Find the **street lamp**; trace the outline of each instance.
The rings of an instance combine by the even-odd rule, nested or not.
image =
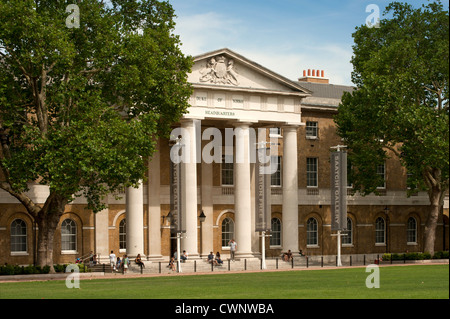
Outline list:
[[[201,213],[199,216],[199,220],[202,224],[205,220],[206,218],[206,216],[202,210]]]
[[[198,218],[199,218],[200,224],[200,255],[202,254],[203,250],[203,232],[202,225],[205,220],[206,220],[206,216],[202,209],[201,213]]]

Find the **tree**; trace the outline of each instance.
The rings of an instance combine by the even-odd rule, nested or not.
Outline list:
[[[408,173],[407,185],[410,193],[427,190],[430,201],[429,213],[426,222],[424,233],[424,251],[434,254],[435,232],[439,213],[443,204],[443,198],[449,187],[449,16],[440,2],[429,3],[417,9],[407,4],[393,2],[386,9],[379,28],[371,28],[363,25],[357,28],[354,34],[354,49],[352,80],[357,86],[354,92],[345,94],[339,107],[335,120],[338,132],[350,149],[349,158],[353,167],[350,177],[356,189],[365,195],[376,191],[376,187],[382,182],[376,172],[376,166],[390,156],[398,157]]]
[[[177,121],[187,109],[191,88],[187,82],[187,74],[192,64],[192,58],[184,56],[180,50],[178,36],[174,35],[174,9],[166,2],[151,0],[115,0],[107,2],[91,0],[77,1],[75,6],[65,1],[12,0],[0,2],[0,188],[17,198],[38,224],[37,265],[53,265],[53,239],[55,230],[66,205],[79,196],[86,196],[89,208],[95,213],[104,208],[103,199],[106,194],[115,192],[122,187],[136,186],[145,176],[145,160],[154,153],[156,136],[168,135],[171,123]],[[27,194],[31,182],[49,186],[49,195],[44,204],[35,203]]]

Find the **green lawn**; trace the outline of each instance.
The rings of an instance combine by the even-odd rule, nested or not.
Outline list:
[[[133,299],[283,299],[337,299],[341,298],[352,299],[356,298],[369,299],[409,299],[420,298],[449,299],[449,265],[416,265],[405,266],[380,267],[380,288],[374,288],[370,289],[366,287],[366,279],[371,273],[366,273],[365,268],[295,271],[207,275],[137,278],[80,280],[80,289],[67,289],[64,280],[54,281],[32,282],[0,283],[0,299],[12,298],[17,299],[29,298],[40,299],[76,299],[80,298],[93,299],[105,298],[112,299],[120,298]]]

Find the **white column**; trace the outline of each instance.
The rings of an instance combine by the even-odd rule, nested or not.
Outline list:
[[[182,163],[182,210],[184,219],[183,224],[186,231],[182,238],[181,247],[182,245],[181,251],[186,250],[190,258],[194,258],[198,257],[198,227],[197,186],[197,146],[196,125],[201,124],[196,120],[181,120],[181,127],[185,130],[188,136],[183,137],[182,143],[190,145],[182,151],[188,151],[187,155],[186,162]]]
[[[283,241],[282,246],[282,250],[285,251],[291,250],[294,255],[299,252],[298,242],[298,177],[297,154],[297,127],[291,126],[283,127],[283,156],[282,179],[282,192],[283,196],[282,205],[282,235]]]
[[[237,244],[236,257],[252,257],[252,213],[251,190],[250,146],[250,140],[249,123],[240,123],[236,126],[235,131],[236,144],[235,151],[234,177],[235,185],[234,191],[235,207],[235,240]]]
[[[156,150],[153,155],[149,160],[149,164],[148,175],[149,177],[148,184],[148,241],[149,245],[147,258],[151,260],[154,259],[162,259],[161,250],[161,219],[160,186],[160,143],[158,138],[156,146]]]
[[[98,255],[100,259],[99,261],[103,263],[104,262],[108,262],[109,260],[110,249],[109,244],[109,239],[108,220],[109,212],[108,208],[107,208],[95,214],[94,213],[95,237],[95,244],[94,253]]]
[[[126,249],[128,257],[134,257],[138,254],[144,255],[144,247],[143,212],[143,185],[141,181],[138,188],[128,187],[126,190]]]

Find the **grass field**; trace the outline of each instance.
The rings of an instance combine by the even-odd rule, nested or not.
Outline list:
[[[80,280],[80,289],[67,289],[64,280],[33,282],[22,282],[0,283],[0,299],[23,299],[27,298],[38,299],[118,299],[122,298],[129,299],[343,299],[449,299],[449,265],[415,265],[404,266],[380,267],[380,288],[374,288],[370,289],[366,287],[366,278],[370,275],[365,268],[357,268],[249,273],[229,274],[133,278]]]

